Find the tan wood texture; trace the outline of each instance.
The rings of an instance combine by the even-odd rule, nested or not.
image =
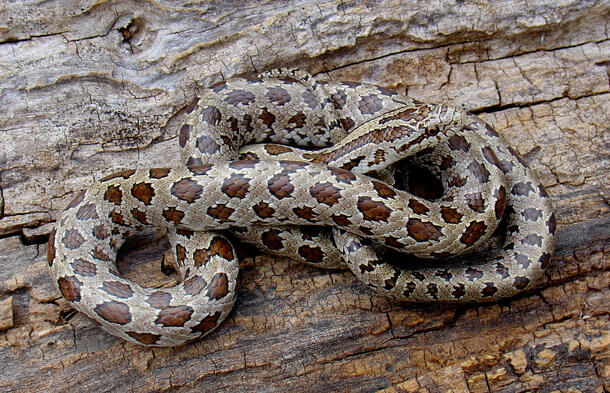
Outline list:
[[[238,392],[311,391],[378,392],[602,392],[610,390],[609,202],[610,42],[608,35],[610,4],[606,1],[400,1],[272,1],[259,2],[85,1],[62,0],[45,2],[0,2],[0,375],[0,391],[91,392],[207,391]],[[537,172],[555,203],[558,223],[558,243],[553,265],[542,288],[518,298],[488,305],[407,305],[373,296],[346,271],[325,271],[243,250],[236,307],[226,322],[208,337],[180,348],[144,348],[117,340],[68,306],[51,285],[46,268],[46,241],[56,216],[78,190],[117,169],[180,165],[176,138],[188,99],[212,83],[231,76],[249,75],[278,66],[302,68],[323,78],[369,82],[401,90],[422,101],[459,104],[491,123]],[[168,273],[166,243],[154,233],[128,244],[119,264],[123,274],[149,286],[171,285],[176,276]]]

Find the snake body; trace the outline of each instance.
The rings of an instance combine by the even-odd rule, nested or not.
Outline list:
[[[360,281],[384,296],[418,302],[481,302],[512,296],[535,286],[549,264],[554,246],[555,219],[547,195],[531,171],[490,126],[473,116],[446,105],[425,105],[395,92],[368,84],[320,82],[304,73],[286,70],[266,74],[256,79],[234,79],[215,84],[186,106],[187,118],[178,135],[185,167],[118,171],[79,193],[60,216],[48,243],[48,262],[52,280],[71,305],[101,324],[102,328],[116,336],[143,345],[166,346],[179,345],[210,333],[227,317],[234,303],[238,264],[232,244],[220,231],[226,230],[270,253],[286,256],[322,267],[349,267]],[[119,248],[128,237],[148,226],[166,228],[181,282],[172,288],[144,288],[119,276],[114,263]],[[391,186],[393,169],[407,156],[411,164],[427,168],[443,180],[443,197],[430,201]],[[486,263],[468,266],[456,257],[485,243],[504,216],[507,230],[500,250]],[[387,248],[424,258],[452,258],[453,264],[407,271],[387,261],[380,249]]]

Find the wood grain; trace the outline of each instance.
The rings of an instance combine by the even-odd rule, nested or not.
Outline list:
[[[0,391],[133,391],[207,391],[484,392],[561,391],[602,392],[610,390],[609,276],[610,200],[609,168],[610,124],[608,3],[582,0],[526,2],[503,0],[497,2],[335,1],[200,2],[136,1],[82,2],[61,0],[52,3],[0,3],[0,280]],[[189,99],[210,84],[231,76],[249,75],[278,66],[303,68],[323,78],[369,82],[408,92],[415,99],[463,106],[491,123],[538,173],[556,205],[559,232],[554,264],[542,288],[518,298],[491,305],[406,305],[373,296],[347,272],[321,270],[243,250],[237,305],[228,320],[215,332],[199,342],[173,349],[143,348],[117,340],[74,311],[58,296],[47,277],[45,242],[55,217],[79,189],[117,169],[179,165],[177,134]],[[171,258],[161,234],[148,233],[126,246],[119,264],[122,273],[148,286],[172,285]]]

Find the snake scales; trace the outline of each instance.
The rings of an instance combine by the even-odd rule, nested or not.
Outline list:
[[[73,307],[97,321],[108,333],[142,345],[175,346],[210,333],[226,318],[233,306],[238,265],[233,246],[219,230],[226,230],[270,253],[286,256],[323,267],[349,266],[358,279],[382,295],[415,302],[477,302],[509,297],[533,287],[547,268],[554,246],[555,219],[546,193],[529,169],[492,128],[476,117],[445,105],[424,105],[396,92],[368,84],[320,82],[301,71],[275,71],[252,80],[234,79],[216,83],[186,107],[187,120],[178,134],[185,167],[119,171],[80,192],[60,216],[48,243],[48,262],[53,282]],[[172,288],[144,288],[119,276],[114,263],[119,247],[135,232],[150,226],[167,228],[181,282]],[[486,263],[468,266],[462,263],[408,270],[385,261],[380,246],[424,258],[451,258],[485,243],[504,215],[506,233],[499,251]],[[442,197],[431,202],[391,186],[396,162],[409,156],[409,164],[426,168],[441,179],[444,190]]]

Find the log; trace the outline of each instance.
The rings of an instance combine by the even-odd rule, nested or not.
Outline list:
[[[71,1],[1,3],[0,8],[0,238],[0,391],[43,391],[216,391],[483,392],[560,391],[604,392],[610,390],[609,283],[610,195],[608,153],[610,39],[608,35],[609,3],[582,0],[525,2],[504,0],[492,3],[466,0],[452,2],[382,1],[268,2]],[[46,239],[59,212],[81,188],[118,169],[180,165],[176,138],[188,100],[214,82],[235,76],[247,76],[279,66],[301,68],[326,79],[368,82],[403,91],[418,100],[462,106],[492,124],[538,174],[555,204],[558,223],[558,243],[552,267],[540,289],[493,305],[406,305],[375,296],[345,271],[327,271],[243,250],[236,305],[227,321],[208,337],[178,348],[147,348],[120,341],[68,306],[51,285],[46,268]],[[148,286],[172,285],[177,278],[167,270],[167,244],[159,233],[149,233],[125,246],[118,264],[122,274]]]

